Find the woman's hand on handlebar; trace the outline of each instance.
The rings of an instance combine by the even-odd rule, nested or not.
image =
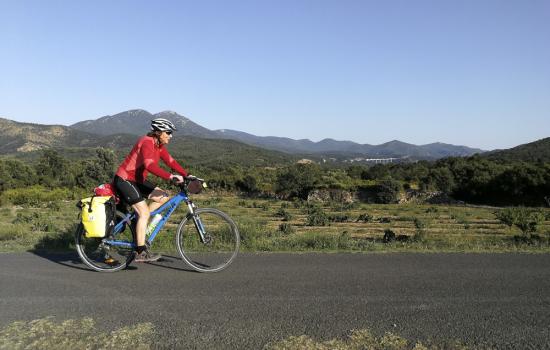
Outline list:
[[[183,183],[184,179],[183,176],[179,175],[171,174],[170,179],[170,181],[175,182],[173,183],[179,184]]]
[[[202,182],[206,181],[205,180],[189,174],[185,178],[185,180],[190,181],[198,180],[198,181]]]

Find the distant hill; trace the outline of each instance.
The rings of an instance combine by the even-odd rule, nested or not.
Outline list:
[[[93,149],[97,147],[111,148],[119,158],[124,157],[135,143],[137,139],[136,135],[124,134],[116,134],[103,136],[77,130],[65,126],[22,123],[0,118],[0,155],[9,155],[17,158],[30,159],[36,159],[42,149],[53,148],[59,150],[64,156],[72,158],[87,157],[93,154]],[[282,164],[289,164],[297,161],[300,157],[276,151],[267,150],[231,140],[198,138],[193,136],[187,136],[183,138],[174,138],[168,146],[171,154],[184,164],[190,164],[194,166],[215,166],[222,163],[244,166],[268,166]]]
[[[419,146],[395,140],[379,145],[360,144],[349,141],[339,141],[331,139],[325,139],[318,142],[313,142],[307,139],[295,140],[287,138],[277,137],[262,137],[253,135],[238,131],[224,129],[217,131],[222,138],[232,139],[260,147],[292,153],[298,153],[323,154],[327,155],[338,154],[342,156],[355,157],[360,156],[374,158],[384,158],[389,157],[419,159],[436,159],[455,156],[469,156],[478,153],[484,152],[484,150],[441,143],[435,143]]]
[[[360,144],[349,141],[340,141],[332,139],[326,139],[316,142],[305,139],[296,140],[288,138],[271,136],[264,137],[233,130],[210,130],[175,112],[169,111],[153,114],[141,109],[136,109],[119,113],[115,115],[101,117],[95,120],[88,120],[71,125],[71,129],[85,133],[106,136],[124,133],[135,135],[142,135],[150,130],[150,121],[155,118],[162,117],[171,120],[178,128],[176,136],[189,136],[210,139],[224,139],[237,141],[253,146],[271,150],[284,152],[295,155],[310,155],[310,157],[321,157],[328,158],[334,155],[338,155],[337,159],[341,161],[357,160],[364,161],[369,158],[399,158],[409,160],[425,159],[432,160],[447,157],[460,156],[468,156],[485,151],[468,147],[439,143],[418,146],[395,140],[379,145]],[[70,141],[72,146],[86,145],[86,140],[90,137],[83,134],[74,133]],[[39,146],[29,139],[26,149],[32,149]],[[8,145],[8,149],[12,149],[12,145]],[[1,153],[6,151],[0,149]]]
[[[166,111],[155,114],[152,114],[144,110],[136,109],[122,112],[112,116],[106,116],[93,120],[88,120],[76,123],[70,126],[71,128],[91,133],[102,135],[109,135],[123,133],[138,135],[145,135],[150,129],[150,123],[153,118],[164,118],[173,122],[176,126],[177,130],[176,135],[184,135],[205,138],[218,138],[217,134],[172,111]]]
[[[29,152],[46,148],[57,147],[74,147],[87,146],[98,137],[90,133],[69,128],[65,126],[57,125],[42,125],[38,124],[22,123],[0,118],[0,154],[4,154],[22,152]]]
[[[548,137],[537,141],[517,146],[513,148],[505,150],[496,150],[483,155],[491,159],[496,159],[510,161],[543,162],[550,162],[550,137]]]

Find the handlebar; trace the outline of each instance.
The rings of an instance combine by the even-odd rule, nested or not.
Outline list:
[[[184,181],[180,183],[177,183],[173,178],[170,182],[176,185],[179,186],[182,191],[191,193],[196,194],[201,192],[203,188],[207,188],[205,180],[191,175],[192,176],[188,176],[184,177]]]
[[[195,180],[200,181],[202,183],[206,182],[205,181],[204,179],[200,178],[197,177],[192,175],[187,175],[189,176],[184,177],[184,180],[187,180],[189,182]]]

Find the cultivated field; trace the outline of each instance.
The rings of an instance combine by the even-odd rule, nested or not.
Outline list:
[[[536,228],[536,232],[524,234],[515,226],[510,228],[499,221],[494,213],[501,209],[485,207],[401,204],[397,205],[349,204],[316,204],[304,202],[241,198],[234,195],[207,193],[193,197],[200,207],[216,207],[230,214],[238,224],[242,237],[242,250],[249,251],[428,251],[474,252],[501,251],[550,252],[550,209],[538,209],[545,218]],[[79,216],[75,201],[43,203],[32,207],[8,206],[0,208],[0,251],[19,251],[36,249],[57,250],[73,249],[72,236]],[[162,252],[174,250],[173,233],[184,211],[174,214],[168,227],[155,242],[154,247]]]

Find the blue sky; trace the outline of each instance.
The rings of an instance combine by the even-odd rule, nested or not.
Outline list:
[[[507,148],[550,136],[550,0],[434,0],[326,1],[322,0],[190,1],[0,1],[0,116],[17,121],[64,125],[138,108],[154,113],[173,110],[210,129],[234,129],[262,136],[280,136],[317,141],[326,138],[376,144],[396,139],[416,144],[443,142],[487,149]]]

